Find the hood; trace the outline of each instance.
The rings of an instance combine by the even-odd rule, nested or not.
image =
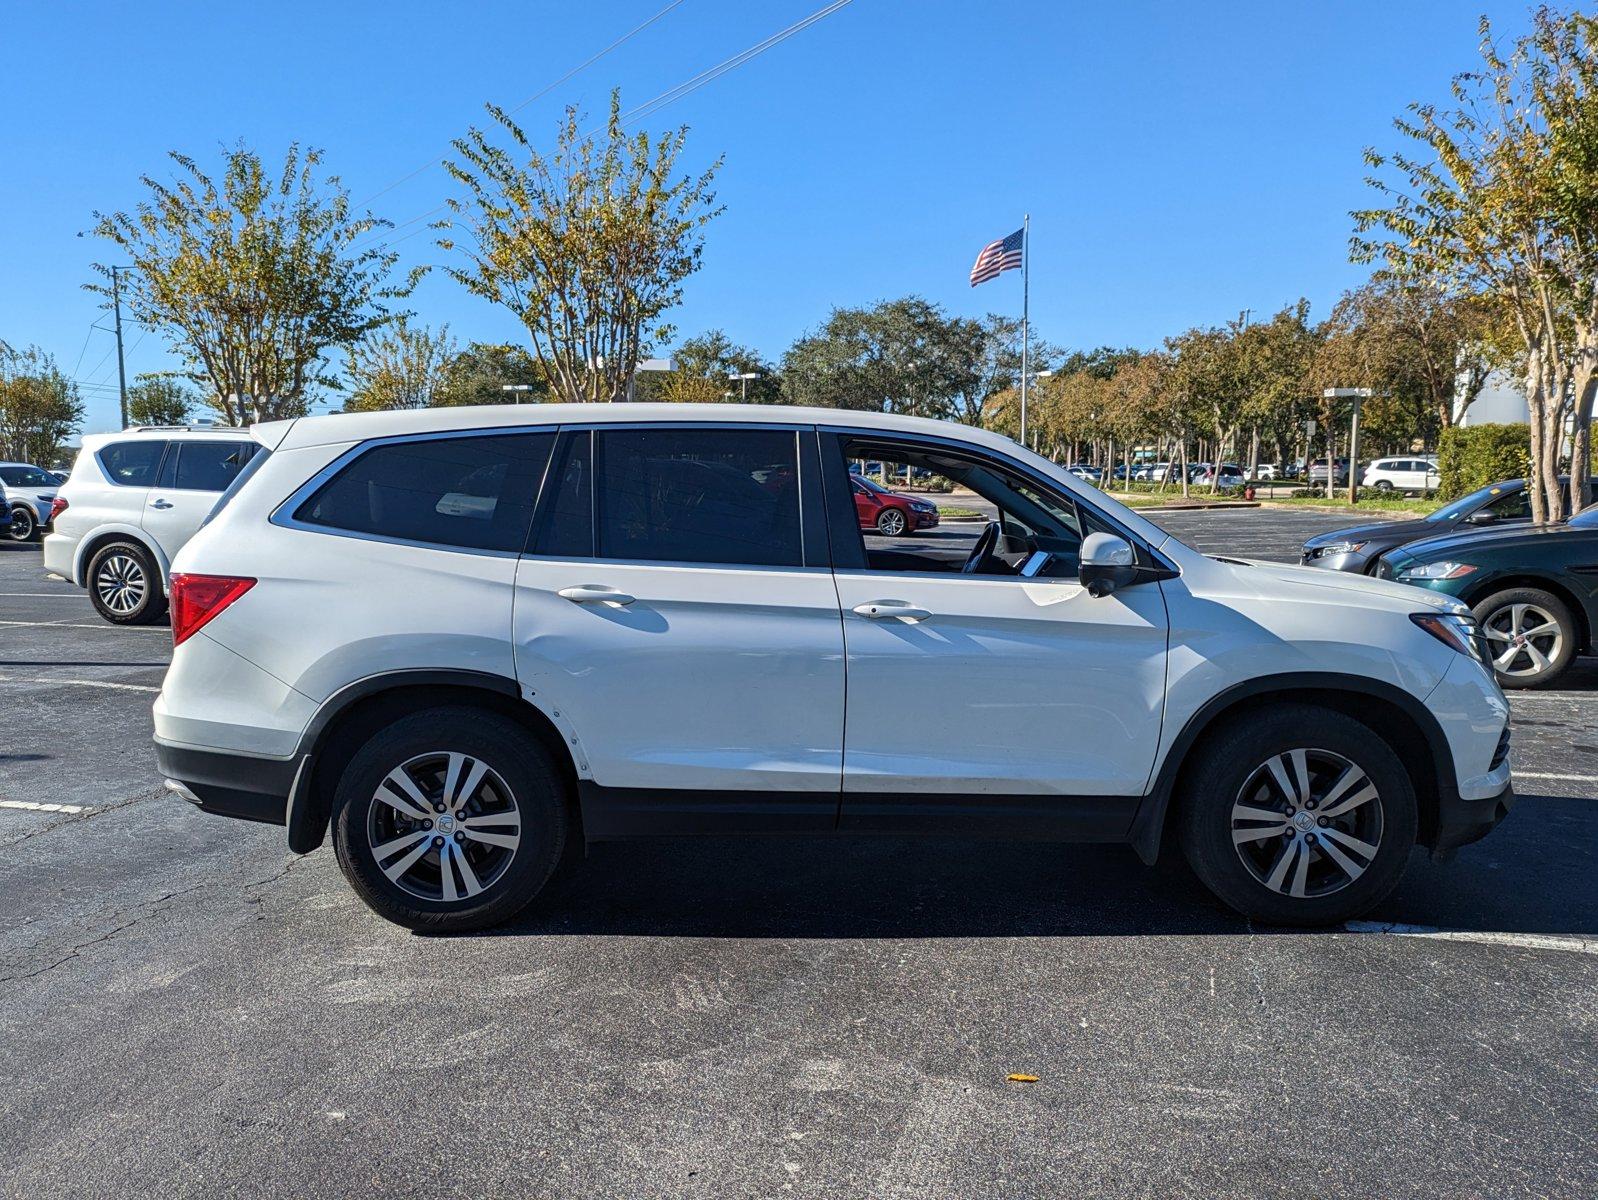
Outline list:
[[[1449,596],[1389,580],[1354,574],[1260,560],[1221,560],[1241,574],[1245,572],[1261,585],[1275,589],[1283,584],[1311,591],[1322,599],[1327,590],[1350,593],[1349,603],[1365,603],[1375,607],[1412,612],[1428,608],[1440,611],[1466,612],[1465,606]]]
[[[1355,541],[1367,541],[1374,540],[1395,542],[1423,536],[1429,531],[1449,528],[1419,518],[1405,520],[1372,522],[1317,535],[1304,542],[1306,548],[1312,548],[1346,540]]]
[[[1496,552],[1529,544],[1550,536],[1579,536],[1586,531],[1560,523],[1539,525],[1518,524],[1510,528],[1476,527],[1415,541],[1392,553],[1392,559],[1417,560],[1438,560],[1458,554],[1468,558],[1487,552]]]

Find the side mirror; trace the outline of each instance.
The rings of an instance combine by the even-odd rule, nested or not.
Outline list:
[[[1093,597],[1104,597],[1118,588],[1127,586],[1140,578],[1133,547],[1124,538],[1101,532],[1089,533],[1082,545],[1079,562],[1079,581]]]
[[[1485,510],[1481,510],[1474,513],[1466,519],[1466,523],[1475,526],[1485,526],[1495,524],[1498,519],[1495,514]]]

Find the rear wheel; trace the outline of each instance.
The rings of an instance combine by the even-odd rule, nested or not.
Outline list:
[[[1205,742],[1185,769],[1178,828],[1184,851],[1197,875],[1220,899],[1244,915],[1278,925],[1314,926],[1341,923],[1382,901],[1398,881],[1417,834],[1417,807],[1410,778],[1392,748],[1368,726],[1337,711],[1292,703],[1236,721]]]
[[[1556,596],[1537,588],[1514,588],[1488,597],[1474,606],[1499,682],[1504,688],[1532,688],[1552,685],[1564,672],[1575,656],[1577,637],[1576,623],[1568,607]]]
[[[526,907],[549,883],[559,865],[571,825],[565,785],[548,753],[523,727],[501,714],[463,707],[429,709],[401,719],[374,735],[355,755],[338,780],[335,795],[334,846],[340,867],[360,898],[385,919],[415,930],[442,933],[464,932],[504,923]]]
[[[161,587],[160,575],[152,557],[144,547],[131,541],[117,541],[102,547],[92,557],[88,570],[88,592],[95,610],[107,621],[125,625],[150,624],[159,621],[166,613],[167,601]]]
[[[1386,494],[1392,491],[1394,486],[1390,480],[1386,479],[1379,479],[1373,484],[1376,491]]]

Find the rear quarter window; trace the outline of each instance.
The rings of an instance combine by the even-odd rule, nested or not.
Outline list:
[[[375,538],[478,551],[521,552],[530,527],[533,503],[554,442],[554,433],[519,433],[515,434],[423,439],[377,445],[359,454],[295,510],[292,519],[301,524]]]

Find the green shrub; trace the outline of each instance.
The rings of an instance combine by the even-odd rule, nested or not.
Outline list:
[[[1440,481],[1439,496],[1446,501],[1454,499],[1496,482],[1530,476],[1530,443],[1528,426],[1521,424],[1484,424],[1443,430],[1438,451]]]

